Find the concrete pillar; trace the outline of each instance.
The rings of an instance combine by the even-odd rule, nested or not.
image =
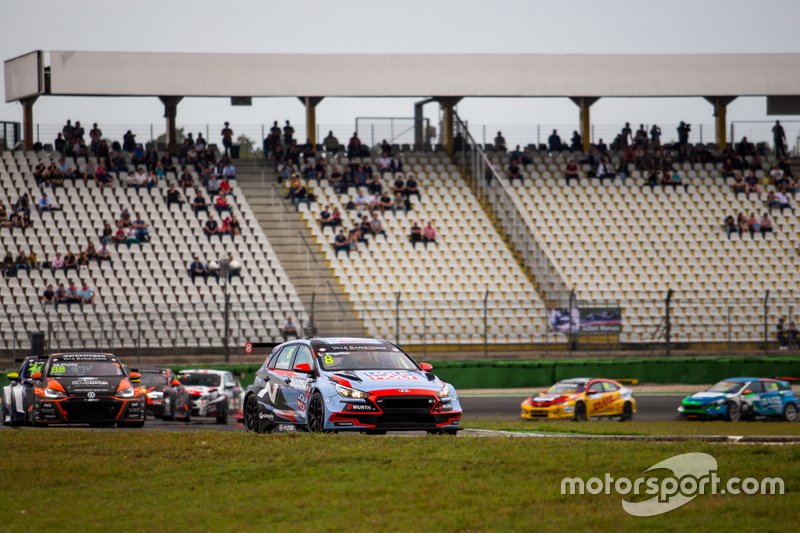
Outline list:
[[[323,99],[323,97],[298,97],[305,107],[306,111],[306,137],[313,146],[317,145],[316,132],[316,115],[315,108]]]
[[[23,107],[23,135],[24,147],[27,152],[33,149],[34,139],[33,108],[34,103],[38,100],[38,96],[34,96],[19,101]]]
[[[582,142],[582,147],[584,154],[589,151],[591,143],[591,134],[590,107],[600,98],[596,97],[571,97],[570,99],[577,105],[579,106],[580,133]]]
[[[425,142],[425,124],[423,110],[424,105],[434,100],[435,99],[427,99],[414,103],[414,123],[415,137],[414,150],[422,150]],[[430,148],[426,148],[426,150]]]
[[[737,98],[734,96],[717,96],[713,97],[705,97],[706,100],[714,106],[715,128],[716,142],[719,148],[723,150],[727,148],[727,124],[726,117],[727,105]]]
[[[436,99],[438,100],[442,109],[443,120],[441,136],[443,146],[445,151],[448,155],[452,155],[454,150],[454,107],[461,99],[461,97],[440,97]]]
[[[183,98],[182,96],[159,96],[159,98],[164,105],[165,109],[166,126],[167,142],[168,147],[176,146],[176,126],[177,106]]]

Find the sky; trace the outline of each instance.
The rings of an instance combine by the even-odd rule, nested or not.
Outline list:
[[[0,58],[6,60],[36,49],[51,50],[260,53],[578,53],[588,54],[719,53],[799,53],[800,44],[795,35],[800,22],[800,3],[795,0],[673,0],[662,2],[618,0],[557,2],[534,0],[404,0],[400,2],[347,0],[238,1],[174,0],[103,1],[3,0],[0,12]],[[578,125],[577,107],[566,99],[471,99],[462,100],[457,109],[476,137],[491,140],[500,128],[511,143],[535,140],[556,126],[565,137]],[[40,97],[33,114],[42,142],[47,142],[67,118],[100,123],[107,135],[116,136],[132,125],[140,139],[149,135],[151,124],[155,136],[164,131],[163,108],[156,98],[97,98]],[[668,139],[680,119],[693,123],[695,140],[713,140],[712,106],[699,98],[676,99],[602,99],[591,108],[596,137],[611,136],[625,122],[662,125]],[[258,139],[262,126],[276,120],[304,123],[304,110],[298,100],[286,98],[254,99],[252,107],[232,107],[227,99],[194,99],[185,99],[178,107],[178,125],[217,136],[223,121],[229,120],[236,131]],[[340,139],[355,127],[356,117],[412,117],[414,99],[341,99],[325,99],[316,110],[321,133],[333,128]],[[765,98],[740,98],[728,106],[728,119],[734,123],[737,138],[748,133],[766,138],[768,130]],[[362,140],[367,132],[382,137],[406,128],[403,121],[360,121]],[[22,121],[21,105],[0,99],[0,120]],[[800,129],[800,117],[776,117],[784,120],[791,146]],[[428,104],[425,115],[438,127],[439,108]],[[385,75],[366,71],[365,76]],[[765,121],[762,125],[742,121]]]

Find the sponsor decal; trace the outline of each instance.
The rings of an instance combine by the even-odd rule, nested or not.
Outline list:
[[[369,379],[381,381],[384,380],[419,380],[420,378],[411,372],[405,371],[365,371],[364,373]]]
[[[346,422],[335,422],[335,425],[338,426],[353,426],[353,422],[348,421]]]
[[[253,350],[253,346],[252,342],[246,342],[245,345],[244,350],[246,354],[251,354]]]
[[[96,395],[96,393],[92,391],[91,391],[87,393],[87,398],[92,399],[94,399]]]
[[[273,413],[269,412],[260,412],[259,415],[259,419],[263,420],[267,420],[271,421],[275,419]]]
[[[57,360],[72,361],[115,361],[115,358],[106,355],[100,354],[65,354],[59,356]]]
[[[374,411],[374,410],[373,406],[366,404],[348,404],[347,406],[348,410],[355,411]]]
[[[100,380],[93,378],[81,378],[73,381],[72,385],[76,387],[97,386],[102,386],[106,387],[110,384],[106,381]]]

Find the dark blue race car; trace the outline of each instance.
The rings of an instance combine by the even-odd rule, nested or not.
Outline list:
[[[326,338],[294,341],[277,346],[256,373],[254,383],[246,389],[244,415],[246,431],[255,432],[270,431],[280,424],[290,424],[299,429],[313,432],[332,431],[362,431],[381,434],[391,430],[425,430],[429,432],[454,434],[460,429],[461,409],[455,389],[430,372],[432,367],[425,363],[418,363],[394,344],[383,340]]]

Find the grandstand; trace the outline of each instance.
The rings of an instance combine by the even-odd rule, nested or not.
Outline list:
[[[233,277],[229,286],[231,341],[234,345],[250,341],[273,342],[280,339],[279,326],[285,314],[293,314],[302,321],[306,318],[305,309],[238,185],[233,182],[231,203],[241,222],[242,235],[209,242],[201,230],[205,214],[195,216],[188,202],[168,210],[164,200],[168,181],[161,180],[151,191],[125,188],[126,173],[119,173],[114,187],[99,189],[93,181],[65,180],[64,187],[54,189],[55,200],[63,211],[41,214],[32,209],[32,228],[1,229],[3,249],[34,251],[41,261],[51,259],[56,252],[84,249],[89,242],[97,243],[103,222],[113,222],[124,207],[141,212],[151,229],[151,242],[129,247],[122,245],[114,249],[112,262],[91,263],[88,269],[66,275],[44,268],[29,275],[22,270],[17,277],[0,278],[0,298],[5,311],[0,318],[0,334],[5,347],[27,346],[29,331],[49,332],[52,348],[119,346],[147,348],[223,346],[224,283],[213,280],[192,282],[186,271],[195,254],[205,263],[231,255],[242,262],[241,277]],[[26,191],[33,200],[41,195],[31,171],[40,161],[50,162],[51,153],[4,152],[0,164],[0,197],[8,206]],[[96,290],[97,304],[57,309],[40,304],[39,296],[47,284],[63,282],[68,278],[85,280]],[[77,158],[79,169],[96,160]]]

